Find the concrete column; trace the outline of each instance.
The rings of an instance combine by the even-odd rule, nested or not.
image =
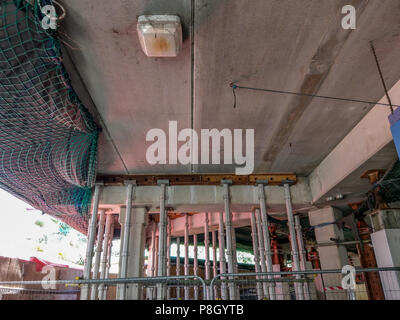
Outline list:
[[[105,279],[106,273],[107,263],[109,258],[108,253],[109,253],[110,235],[113,219],[113,215],[109,213],[106,217],[105,233],[103,245],[103,250],[101,258],[100,275],[100,279]],[[105,288],[104,284],[100,284],[98,298],[101,301],[104,294],[104,290]]]
[[[258,273],[261,271],[260,268],[258,241],[257,232],[256,227],[257,229],[256,223],[255,214],[253,210],[251,213],[251,231],[253,248],[254,260],[255,268],[255,272]],[[256,289],[257,287],[257,296],[258,300],[262,300],[263,296],[262,286],[260,282],[257,282]],[[260,278],[258,275],[256,278],[258,281]]]
[[[295,218],[295,226],[297,238],[298,247],[300,259],[300,269],[303,271],[307,270],[306,263],[306,252],[304,244],[303,235],[300,221],[300,217],[301,216],[297,215],[293,218]],[[304,283],[303,287],[305,300],[310,300],[310,294],[309,287],[308,283]]]
[[[290,184],[288,183],[283,184],[285,197],[288,221],[288,224],[292,254],[293,265],[292,268],[296,271],[300,271],[300,265],[296,235],[294,223],[294,220],[292,206],[290,190]],[[303,300],[304,298],[303,287],[301,283],[295,283],[296,300]],[[296,278],[301,279],[301,275],[297,275]]]
[[[101,259],[101,257],[103,250],[104,225],[105,219],[105,210],[101,209],[100,210],[100,215],[98,228],[97,235],[97,240],[94,261],[92,280],[93,278],[94,280],[99,278],[99,271]],[[96,300],[98,294],[97,290],[98,286],[97,284],[93,284],[92,286],[91,284],[91,289],[90,300]]]
[[[145,232],[147,221],[147,209],[144,207],[134,207],[131,211],[131,216],[128,234],[129,234],[128,243],[127,267],[125,277],[142,277],[143,275],[144,254],[145,248]],[[117,300],[136,300],[141,298],[141,289],[139,284],[126,284],[128,285],[118,287],[117,296]],[[120,238],[124,239],[126,230],[125,226],[129,220],[128,217],[129,216],[128,211],[121,207],[119,219],[121,226],[122,233]],[[119,276],[121,277],[122,267]],[[125,246],[121,242],[121,247]]]
[[[193,236],[194,254],[194,267],[193,265],[194,271],[194,275],[198,275],[198,249],[197,234],[194,234]],[[198,286],[195,286],[194,289],[194,300],[196,300],[197,301],[199,297],[198,292]]]
[[[371,235],[371,238],[373,246],[378,267],[400,267],[400,209],[386,209],[376,211],[371,214],[372,227],[374,231]],[[400,272],[393,271],[387,272],[380,272],[380,277],[382,286],[386,300],[400,300]]]
[[[231,181],[222,181],[223,191],[224,191],[223,196],[225,210],[226,236],[226,243],[228,263],[228,273],[234,273],[234,260],[233,256],[232,235],[232,220],[230,206],[230,192],[229,188],[232,183]],[[234,283],[228,283],[229,293],[230,300],[236,300],[236,291]]]
[[[220,269],[220,273],[222,274],[226,273],[226,269],[225,248],[225,238],[224,227],[223,214],[221,211],[219,214],[219,255]],[[221,286],[221,296],[222,300],[227,300],[228,298],[228,294],[227,290],[226,283],[222,283]]]
[[[96,232],[97,218],[98,213],[99,197],[101,184],[96,184],[95,186],[93,198],[92,203],[93,203],[91,216],[88,228],[88,236],[86,252],[85,261],[84,265],[83,278],[86,280],[90,279],[91,274],[94,245]],[[80,299],[83,300],[88,300],[89,296],[89,285],[83,285],[81,290],[81,294]]]
[[[330,239],[344,240],[343,230],[340,230],[337,225],[332,222],[334,222],[342,217],[342,212],[338,209],[331,207],[324,207],[326,208],[310,211],[309,214],[310,225],[315,227],[315,235],[317,243],[335,243]],[[349,262],[346,247],[343,245],[334,245],[330,246],[318,246],[318,252],[322,271],[323,269],[342,269],[342,267],[349,264]],[[323,275],[322,279],[325,287],[336,286],[341,286],[342,276],[341,274],[331,274],[327,275]],[[340,300],[347,299],[346,294],[337,292],[332,293],[327,291],[326,296],[327,300]],[[320,228],[319,225],[323,225]]]
[[[184,248],[185,252],[184,263],[184,273],[185,275],[189,275],[190,271],[189,260],[189,217],[187,213],[185,216],[185,221],[184,240]],[[186,284],[184,287],[184,298],[185,300],[189,300],[189,288]]]

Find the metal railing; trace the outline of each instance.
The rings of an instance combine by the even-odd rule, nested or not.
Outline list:
[[[0,282],[0,300],[78,300],[80,297],[80,290],[82,286],[87,285],[89,289],[98,288],[95,295],[97,300],[104,300],[117,299],[122,289],[126,291],[126,299],[150,300],[157,299],[157,290],[163,290],[166,300],[168,292],[170,300],[179,299],[178,290],[189,290],[193,292],[196,287],[198,294],[198,299],[206,299],[206,295],[207,289],[205,281],[199,276],[169,276],[167,277],[144,277],[107,279],[75,280],[54,280],[32,281],[6,281]],[[193,299],[193,294],[189,294],[189,299]],[[112,289],[111,295],[108,289]],[[181,293],[180,297],[184,297]]]
[[[351,285],[343,286],[342,281],[347,275],[343,273],[342,269],[297,271],[268,272],[260,273],[232,273],[220,274],[213,278],[210,283],[210,299],[220,299],[224,296],[223,291],[229,285],[234,286],[241,300],[374,300],[378,299],[387,300],[400,300],[400,267],[392,267],[390,268],[373,268],[355,269],[354,279]],[[374,274],[375,278],[375,288],[368,288],[367,276],[370,280]],[[301,295],[296,291],[296,287],[303,291]]]
[[[400,300],[400,267],[392,267],[390,268],[375,268],[353,269],[352,282],[347,283],[349,273],[343,273],[343,269],[323,270],[293,271],[254,273],[232,273],[220,274],[207,282],[198,276],[182,276],[127,278],[80,280],[8,281],[0,283],[0,300],[75,300],[80,299],[81,288],[85,286],[91,290],[95,289],[96,300],[128,299],[151,300],[160,298],[174,300],[181,300],[185,298],[191,300],[196,298],[200,300],[229,298],[229,294],[224,293],[229,287],[234,288],[236,297],[241,300],[383,300]],[[121,294],[121,290],[125,290],[125,294]],[[161,289],[163,294],[157,294]],[[303,294],[298,294],[301,289]]]

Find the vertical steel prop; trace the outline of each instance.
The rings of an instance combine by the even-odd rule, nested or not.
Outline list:
[[[221,183],[223,187],[223,196],[225,211],[226,233],[226,243],[228,263],[228,273],[234,273],[234,260],[233,256],[232,237],[232,224],[231,220],[230,199],[230,186],[233,182],[230,180],[222,180]],[[236,300],[236,291],[234,283],[230,282],[228,284],[229,290],[229,294],[230,300]],[[232,276],[229,278],[233,280]]]
[[[84,266],[83,277],[85,280],[89,280],[91,274],[94,246],[96,231],[98,210],[100,189],[102,184],[96,184],[95,186],[93,200],[92,211],[88,229],[88,239],[87,243],[85,261]],[[82,286],[80,300],[88,300],[89,296],[89,285],[86,284]]]
[[[177,247],[176,252],[176,275],[179,276],[180,276],[180,237],[176,238],[176,243]],[[180,286],[177,286],[176,291],[176,298],[179,299],[181,298],[181,290]]]
[[[205,270],[205,280],[210,280],[210,268],[209,249],[209,213],[207,212],[205,212],[204,229],[204,237],[205,257],[205,262],[204,266]],[[209,292],[207,292],[206,295],[207,299],[209,296]]]
[[[166,267],[167,259],[166,261],[167,241],[167,212],[166,207],[167,195],[166,193],[169,182],[168,180],[160,180],[156,182],[161,187],[160,198],[160,214],[159,231],[158,254],[158,276],[162,277],[166,276]],[[157,284],[157,300],[164,300],[166,297],[166,288],[164,284]]]
[[[258,245],[257,228],[256,223],[255,214],[254,210],[252,210],[251,215],[251,229],[252,241],[254,258],[255,268],[255,272],[257,273],[261,272],[260,268],[259,249]],[[256,288],[257,290],[257,299],[262,301],[263,297],[263,289],[261,283],[262,282],[257,282]],[[255,278],[260,281],[260,279],[259,275]]]
[[[190,272],[189,259],[189,217],[187,213],[185,216],[185,220],[184,239],[184,248],[185,252],[184,261],[184,273],[187,277],[188,276]],[[184,298],[185,300],[189,300],[189,288],[186,284],[184,287]]]
[[[295,221],[295,226],[297,237],[298,246],[300,257],[300,267],[302,271],[306,271],[306,252],[304,244],[303,236],[302,231],[300,220],[300,217],[301,216],[297,215],[294,217]],[[310,300],[310,295],[309,286],[307,282],[306,281],[303,285],[304,295],[304,299],[306,300]]]
[[[294,271],[300,271],[300,266],[297,242],[294,222],[292,205],[291,201],[290,186],[291,181],[284,181],[283,184],[287,211],[288,223],[292,252],[292,256],[294,267]],[[303,292],[302,283],[295,283],[296,299],[299,300],[304,300],[304,296]],[[296,279],[301,279],[301,275],[296,275]]]
[[[94,280],[99,278],[99,271],[101,259],[101,257],[103,250],[104,225],[105,219],[105,211],[104,209],[100,209],[100,215],[98,228],[97,237],[96,247],[94,261],[92,280],[93,278]],[[97,284],[93,284],[91,287],[91,291],[90,300],[96,300],[97,298],[97,293],[98,295],[97,288],[98,288]]]
[[[217,268],[217,249],[216,245],[217,239],[217,233],[216,231],[212,231],[212,243],[213,261],[213,277],[216,277],[218,273]],[[218,292],[216,287],[214,287],[214,297],[217,298],[218,298]]]
[[[112,224],[111,225],[109,242],[108,246],[107,261],[106,270],[105,279],[108,279],[109,277],[110,270],[111,266],[112,250],[114,235],[114,220],[112,220]],[[105,285],[102,293],[102,297],[101,300],[105,300],[107,299],[108,285]]]
[[[219,253],[220,271],[221,275],[226,273],[226,268],[225,247],[225,236],[224,229],[223,212],[219,212]],[[221,282],[221,296],[222,300],[227,300],[228,298],[228,293],[227,289],[226,284],[224,281],[222,284]],[[221,278],[222,280],[226,278]]]
[[[260,211],[257,207],[255,210],[256,219],[257,233],[259,249],[259,256],[261,264],[261,271],[263,272],[267,272],[266,263],[265,253],[264,242],[264,238],[261,219]],[[264,298],[269,298],[269,293],[268,286],[267,282],[263,282],[263,288]],[[263,276],[262,278],[263,280],[267,277]]]
[[[125,181],[125,185],[127,186],[126,211],[125,221],[124,226],[124,230],[122,242],[121,267],[120,276],[122,278],[126,278],[127,276],[128,259],[129,253],[129,249],[130,229],[131,225],[132,205],[133,188],[137,181]],[[127,287],[124,283],[122,286],[120,299],[125,301]]]
[[[110,241],[110,235],[113,219],[113,218],[112,214],[108,214],[107,216],[106,214],[106,222],[105,229],[104,233],[105,233],[103,244],[103,250],[101,258],[100,275],[100,279],[105,279],[106,274],[107,262],[109,258],[108,255],[109,250],[108,249]],[[105,287],[102,283],[99,287],[98,299],[102,301],[103,294]]]
[[[194,266],[193,264],[194,271],[194,275],[198,276],[198,247],[197,234],[194,234],[193,237],[194,255]],[[194,288],[194,300],[198,300],[199,297],[198,292],[198,287],[197,284]],[[203,294],[205,294],[204,292]]]
[[[260,208],[261,218],[262,229],[264,244],[265,256],[267,272],[273,272],[272,256],[271,245],[271,241],[269,231],[268,219],[266,207],[266,198],[264,189],[264,185],[267,184],[267,181],[262,182],[258,181],[258,195]],[[276,299],[275,291],[275,287],[273,281],[269,286],[269,294],[271,301]],[[268,279],[272,279],[272,276],[268,276]]]
[[[168,218],[168,225],[167,244],[167,276],[171,276],[171,239],[172,227],[172,223],[171,218]],[[171,297],[171,289],[169,286],[167,289],[167,299],[168,301]]]

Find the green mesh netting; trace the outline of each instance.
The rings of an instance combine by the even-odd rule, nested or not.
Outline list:
[[[60,45],[54,31],[43,30],[41,22],[43,17],[40,7],[51,3],[51,0],[37,0],[28,2],[24,0],[0,0],[0,187],[44,212],[58,217],[82,232],[87,232],[87,215],[91,197],[91,189],[95,180],[98,129],[91,116],[82,104],[72,88],[67,74],[62,63]]]
[[[381,180],[378,184],[380,187],[380,192],[384,198],[385,202],[390,203],[400,201],[400,161],[397,161],[390,169]]]

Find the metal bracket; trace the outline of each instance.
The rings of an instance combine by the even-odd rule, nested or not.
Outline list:
[[[124,183],[124,185],[128,186],[126,185],[132,185],[136,186],[137,185],[136,180],[125,180]]]
[[[233,181],[231,180],[221,180],[221,185],[232,185],[233,183]]]
[[[280,185],[282,186],[286,184],[290,185],[288,186],[294,185],[295,181],[291,180],[282,180]]]
[[[160,185],[158,186],[163,185],[169,185],[170,184],[169,180],[157,180],[157,185]]]

